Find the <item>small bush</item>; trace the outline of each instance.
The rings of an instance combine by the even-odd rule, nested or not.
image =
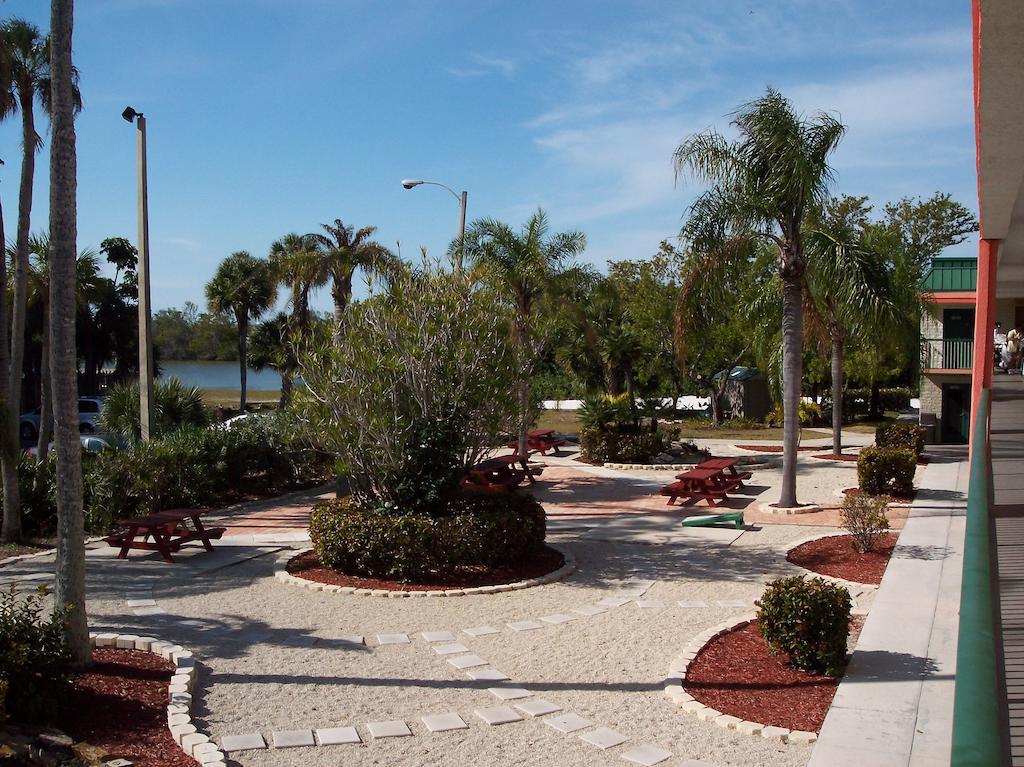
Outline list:
[[[770,582],[758,603],[759,630],[773,653],[785,653],[794,667],[829,676],[839,676],[845,666],[851,607],[850,595],[846,588],[819,578],[806,579],[800,575]]]
[[[912,391],[908,388],[883,388],[879,390],[879,397],[880,409],[887,412],[901,412],[909,409],[911,399],[914,395]]]
[[[881,537],[890,528],[886,514],[887,504],[884,498],[867,495],[854,495],[846,497],[840,510],[840,525],[852,536],[854,549],[862,553],[872,551]]]
[[[913,490],[913,481],[916,470],[916,456],[912,450],[899,448],[868,447],[862,449],[858,457],[857,468],[858,481],[860,490],[870,495],[909,495]]]
[[[925,446],[925,428],[917,424],[909,423],[891,423],[879,425],[876,429],[875,436],[875,446],[889,448],[900,448],[913,450],[916,458],[920,458]]]
[[[580,427],[584,430],[605,429],[610,427],[617,423],[631,420],[631,414],[629,410],[628,401],[620,398],[611,398],[605,395],[598,395],[585,398],[577,412]]]
[[[202,391],[197,387],[190,387],[173,378],[155,380],[153,403],[154,416],[153,435],[166,435],[180,428],[190,426],[200,427],[208,425],[209,419],[202,397]],[[133,381],[113,386],[105,399],[98,425],[102,431],[121,435],[132,442],[140,440],[140,398],[138,381]]]
[[[664,451],[666,444],[664,434],[640,428],[629,423],[601,428],[581,428],[580,435],[581,457],[587,460],[602,462],[645,463]]]
[[[799,409],[799,419],[801,427],[808,427],[826,424],[826,415],[821,405],[814,402],[805,402],[801,401]],[[764,423],[770,426],[780,426],[784,424],[784,409],[782,404],[777,404],[765,418]]]
[[[6,692],[2,700],[2,708],[8,717],[16,721],[37,721],[50,714],[60,704],[63,692],[70,677],[71,657],[62,635],[63,611],[57,610],[46,619],[42,618],[42,604],[46,589],[25,597],[19,597],[12,588],[0,593],[0,679],[5,683]]]
[[[544,510],[533,497],[522,493],[494,494],[463,490],[449,500],[447,514],[401,513],[396,509],[368,510],[361,508],[350,498],[328,501],[313,508],[310,521],[310,536],[317,555],[324,566],[352,575],[408,580],[426,577],[446,577],[467,566],[496,566],[510,564],[536,553],[543,545],[546,530]]]

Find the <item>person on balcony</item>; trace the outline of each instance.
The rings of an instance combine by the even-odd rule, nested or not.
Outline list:
[[[1007,336],[1002,330],[1001,322],[996,321],[993,333],[993,338],[994,364],[997,369],[1006,372],[1008,365],[1007,350]]]
[[[1021,323],[1017,322],[1007,335],[1007,342],[1006,347],[1008,358],[1008,373],[1022,374],[1022,358],[1024,350],[1024,332],[1021,327]]]

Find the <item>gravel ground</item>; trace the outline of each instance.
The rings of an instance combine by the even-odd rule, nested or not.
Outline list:
[[[714,605],[717,600],[754,601],[767,579],[799,571],[784,561],[784,548],[823,529],[803,526],[767,526],[742,535],[731,545],[699,540],[669,547],[585,541],[553,534],[550,541],[574,552],[580,569],[562,583],[512,593],[458,598],[393,600],[310,592],[272,579],[273,554],[223,566],[213,575],[190,577],[184,569],[163,570],[168,580],[158,582],[153,595],[167,616],[134,617],[120,598],[97,599],[90,604],[91,622],[174,639],[194,649],[202,665],[196,717],[213,738],[259,731],[269,740],[273,730],[355,725],[366,742],[362,745],[235,753],[236,764],[261,766],[368,765],[622,765],[621,752],[645,742],[674,752],[667,766],[698,758],[715,765],[805,765],[810,747],[780,744],[718,728],[677,710],[660,688],[670,662],[694,634],[748,610]],[[532,719],[491,728],[477,718],[474,709],[504,704],[437,655],[417,632],[451,630],[462,644],[511,678],[510,683],[630,738],[628,743],[605,752]],[[656,580],[642,599],[665,602],[663,609],[641,609],[634,601],[603,614],[535,631],[512,632],[505,623],[567,612],[609,596],[631,578]],[[409,723],[415,737],[372,741],[365,723],[398,718]],[[455,711],[470,725],[468,730],[430,734],[418,717]],[[302,647],[312,636],[323,640],[351,634],[366,635],[367,645],[351,647],[335,642]],[[378,646],[377,633],[408,633],[410,644]],[[473,638],[460,630],[482,624],[501,629],[500,635]],[[204,632],[179,623],[183,619],[209,620],[214,627]],[[675,603],[680,599],[709,601],[709,608],[685,609]],[[110,596],[131,580],[122,577],[95,595]]]

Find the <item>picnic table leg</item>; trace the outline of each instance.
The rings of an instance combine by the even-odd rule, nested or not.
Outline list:
[[[175,563],[170,548],[170,533],[155,531],[152,532],[155,546],[165,562],[171,563]]]
[[[137,533],[138,527],[129,527],[122,544],[120,551],[117,556],[118,559],[127,559],[131,545]]]
[[[535,484],[536,480],[529,468],[528,463],[526,458],[521,458],[520,462],[522,466],[526,476],[530,484]]]
[[[197,533],[198,533],[205,548],[208,552],[213,551],[213,547],[202,523],[199,516],[196,515],[191,517]]]

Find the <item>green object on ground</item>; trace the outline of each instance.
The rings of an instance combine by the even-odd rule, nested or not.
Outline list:
[[[737,529],[741,528],[744,524],[743,513],[741,510],[721,513],[692,516],[681,521],[682,526],[695,527],[712,526],[718,524],[733,522]]]

